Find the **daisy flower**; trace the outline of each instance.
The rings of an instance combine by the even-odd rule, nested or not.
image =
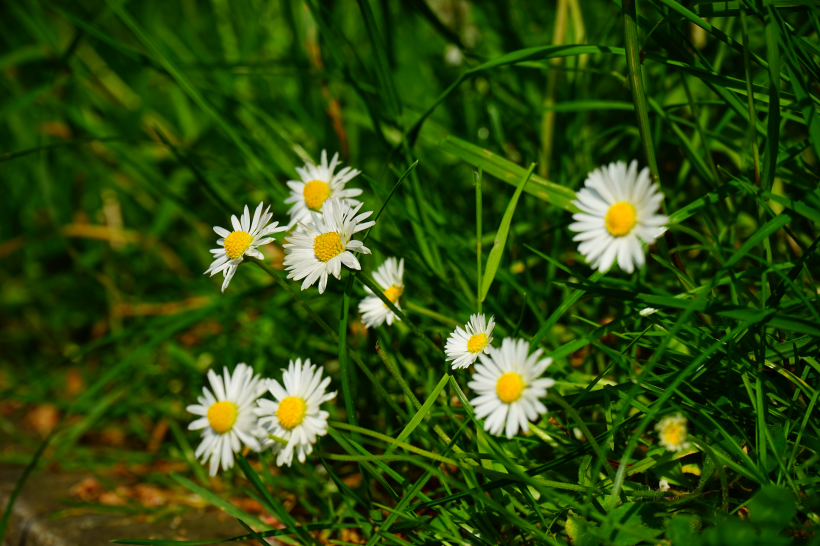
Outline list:
[[[233,467],[234,453],[240,451],[241,443],[259,452],[261,446],[257,439],[259,432],[253,404],[264,393],[265,385],[258,375],[254,376],[252,369],[243,363],[239,363],[231,376],[226,366],[224,370],[224,378],[217,375],[213,370],[209,370],[208,377],[211,388],[203,387],[203,396],[198,397],[198,404],[188,406],[187,411],[200,417],[188,425],[189,430],[202,430],[202,440],[195,453],[196,458],[201,458],[203,464],[210,459],[210,475],[215,476],[220,466],[225,470]]]
[[[492,340],[492,331],[494,327],[494,317],[491,316],[488,323],[483,314],[473,314],[465,328],[458,327],[451,334],[446,343],[445,352],[447,356],[446,361],[454,361],[452,365],[453,369],[466,368],[473,364],[481,353],[489,354]]]
[[[676,452],[690,448],[690,444],[687,440],[688,431],[687,428],[687,420],[682,414],[678,413],[664,418],[657,424],[655,428],[658,434],[660,444],[670,451]]]
[[[350,198],[362,194],[362,189],[345,189],[345,185],[352,179],[362,172],[347,166],[334,175],[334,171],[339,162],[339,154],[335,153],[329,165],[327,159],[327,152],[323,150],[321,156],[321,163],[318,167],[308,160],[303,168],[295,168],[301,179],[301,181],[287,181],[292,193],[284,202],[293,204],[288,212],[290,219],[289,228],[299,222],[310,221],[310,211],[321,211],[323,205],[327,199],[334,197],[344,201],[350,208],[358,205],[359,201]]]
[[[310,359],[306,359],[303,366],[301,359],[291,360],[287,370],[282,370],[284,387],[276,380],[268,380],[267,387],[276,400],[261,399],[257,401],[258,406],[255,411],[259,419],[259,424],[265,433],[287,441],[285,446],[269,437],[263,441],[263,447],[270,447],[277,455],[276,463],[279,467],[284,464],[291,465],[295,451],[300,462],[304,463],[306,456],[311,453],[318,436],[324,436],[327,432],[328,412],[320,410],[320,404],[336,397],[336,392],[326,393],[326,389],[330,382],[330,377],[322,378],[323,368],[311,365]]]
[[[651,184],[649,171],[646,167],[637,173],[638,162],[633,160],[629,167],[621,161],[597,169],[590,173],[585,181],[585,187],[577,193],[577,199],[572,203],[582,211],[573,215],[574,222],[568,228],[578,233],[572,240],[581,241],[577,250],[592,264],[592,268],[607,271],[617,259],[619,267],[628,273],[643,267],[645,259],[641,243],[652,244],[663,232],[662,228],[669,222],[668,217],[656,213],[664,195],[658,192],[659,184]]]
[[[273,215],[270,211],[270,206],[262,213],[263,203],[260,202],[251,220],[247,204],[240,220],[234,214],[231,218],[233,232],[218,226],[214,226],[214,231],[221,237],[216,243],[222,247],[210,250],[214,257],[214,261],[205,273],[212,276],[219,272],[223,272],[224,280],[221,289],[223,293],[228,286],[238,267],[246,255],[260,259],[265,259],[257,247],[270,243],[273,239],[269,235],[278,232],[285,231],[287,227],[278,227],[278,221],[268,225]]]
[[[404,268],[404,259],[398,260],[394,257],[389,257],[381,264],[373,276],[376,283],[383,289],[383,293],[397,308],[401,309],[399,301],[404,292],[403,276]],[[400,321],[397,315],[379,298],[375,295],[370,288],[365,287],[366,292],[372,295],[364,298],[359,304],[358,309],[362,316],[363,321],[366,328],[381,326],[386,321],[388,325],[392,325],[393,321]]]
[[[548,409],[539,401],[556,382],[550,378],[539,378],[552,362],[552,358],[539,359],[543,353],[543,349],[538,349],[529,356],[529,343],[522,339],[504,338],[500,349],[489,346],[489,356],[479,355],[480,363],[475,366],[476,373],[468,384],[479,396],[470,402],[474,409],[477,418],[486,418],[484,430],[499,437],[505,430],[508,440],[516,435],[520,427],[525,432],[529,432],[529,421],[538,419],[539,415],[545,414]]]
[[[312,222],[307,224],[300,222],[299,229],[286,238],[284,247],[288,253],[284,260],[285,269],[289,271],[288,278],[296,280],[305,279],[300,289],[305,290],[319,280],[319,294],[323,293],[326,287],[329,273],[339,280],[342,264],[352,269],[360,270],[360,265],[353,252],[370,254],[370,250],[357,240],[351,240],[354,234],[375,225],[374,221],[361,223],[371,215],[372,211],[355,216],[363,204],[359,203],[354,209],[334,196],[324,204],[322,215],[311,211]]]

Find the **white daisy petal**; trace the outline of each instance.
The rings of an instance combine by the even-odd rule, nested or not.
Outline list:
[[[362,189],[345,189],[346,184],[362,172],[347,166],[334,174],[334,170],[340,164],[338,152],[335,154],[328,165],[327,158],[327,153],[324,149],[321,154],[321,161],[319,166],[307,162],[303,168],[296,167],[296,171],[302,181],[287,181],[291,192],[285,203],[293,203],[288,212],[290,219],[288,228],[291,228],[299,222],[308,223],[312,211],[321,211],[325,203],[332,198],[336,198],[350,207],[354,207],[360,203],[356,200],[349,198],[361,194]]]
[[[266,399],[258,399],[255,414],[259,416],[261,449],[269,448],[277,455],[275,464],[291,466],[295,450],[299,462],[304,462],[308,454],[313,453],[312,444],[316,442],[319,436],[327,435],[327,420],[330,414],[320,410],[320,404],[335,397],[336,393],[325,393],[330,381],[327,377],[322,380],[323,368],[311,364],[308,358],[303,363],[299,358],[295,362],[291,360],[287,370],[283,370],[282,384],[275,380],[269,380],[267,384],[268,391],[279,401],[275,404]],[[270,438],[271,434],[288,442],[285,446]]]
[[[243,261],[243,257],[247,256],[259,259],[264,259],[263,255],[257,248],[272,241],[264,235],[286,230],[285,226],[279,227],[278,222],[267,225],[273,215],[267,211],[270,207],[263,212],[263,203],[259,202],[252,219],[247,204],[239,220],[235,215],[231,217],[231,222],[234,229],[232,232],[220,227],[214,227],[214,231],[222,237],[216,243],[222,247],[210,251],[214,256],[214,261],[205,273],[213,275],[222,271],[225,277],[222,284],[222,293],[227,288],[239,264]]]
[[[371,253],[362,243],[351,239],[357,224],[354,216],[357,209],[351,209],[349,205],[334,197],[327,200],[324,204],[322,213],[311,212],[307,222],[300,222],[298,229],[285,239],[284,247],[287,253],[284,261],[285,269],[289,271],[288,278],[296,280],[305,279],[301,286],[303,291],[320,279],[319,292],[323,293],[326,288],[328,274],[340,279],[342,264],[352,269],[360,269],[359,262],[351,252]]]
[[[637,241],[636,236],[646,243],[651,245],[669,220],[666,216],[656,214],[664,195],[652,184],[649,170],[645,168],[638,172],[638,162],[633,160],[628,167],[622,160],[596,169],[587,176],[584,188],[577,192],[577,199],[572,203],[582,211],[573,215],[574,222],[568,228],[577,233],[572,240],[581,242],[577,249],[594,268],[606,271],[617,261],[620,268],[628,273],[643,267],[645,262],[643,249]]]
[[[403,282],[404,259],[398,260],[393,256],[385,260],[373,274],[373,278],[382,290],[384,295],[400,310],[400,299],[404,292],[405,286]],[[360,302],[358,308],[365,326],[368,328],[381,326],[385,321],[389,326],[395,321],[400,320],[390,308],[378,297],[374,295],[365,298]],[[369,288],[365,290],[372,295]]]
[[[512,439],[521,428],[526,432],[529,428],[528,422],[537,420],[540,415],[546,413],[546,407],[537,399],[546,395],[546,389],[555,383],[548,378],[539,378],[552,361],[551,358],[540,359],[543,351],[539,350],[529,353],[529,343],[522,339],[504,338],[500,348],[489,346],[489,357],[481,353],[477,356],[481,362],[475,365],[476,372],[468,385],[478,396],[470,401],[474,409],[476,417],[485,419],[484,429],[495,436],[505,435]],[[468,332],[474,332],[477,327],[483,326],[483,315],[474,315],[467,327]],[[494,322],[491,317],[489,326]]]
[[[688,420],[680,413],[664,417],[655,427],[658,434],[660,445],[664,446],[667,450],[675,452],[688,449],[691,445],[688,441]]]
[[[215,396],[206,388],[203,389],[204,396],[199,399],[208,402],[208,407],[193,405],[188,407],[188,411],[199,417],[188,426],[190,430],[202,430],[202,440],[195,453],[195,457],[205,462],[210,461],[209,470],[211,476],[215,476],[220,467],[227,469],[233,466],[234,453],[240,451],[243,444],[257,450],[259,445],[256,439],[260,433],[252,405],[261,394],[262,380],[259,375],[254,375],[252,369],[243,363],[239,363],[231,374],[225,367],[223,376],[217,375],[213,370],[209,370],[208,378]]]
[[[492,331],[494,327],[494,317],[491,316],[488,323],[483,314],[473,314],[464,329],[457,327],[448,339],[445,347],[446,361],[453,361],[452,369],[466,368],[473,364],[480,354],[489,352],[492,341]]]

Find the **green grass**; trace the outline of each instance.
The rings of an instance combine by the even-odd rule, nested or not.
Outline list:
[[[151,472],[146,479],[162,487],[186,487],[244,523],[250,539],[277,536],[290,543],[483,544],[725,544],[816,543],[820,446],[820,321],[816,224],[820,223],[820,5],[811,0],[752,0],[691,4],[673,0],[459,1],[94,1],[21,0],[0,6],[0,346],[0,427],[12,448],[0,451],[0,461],[102,472],[119,463],[182,462],[180,473]],[[317,160],[323,148],[364,172],[350,184],[364,190],[365,209],[379,212],[359,273],[332,279],[324,295],[284,279],[280,233],[265,262],[243,264],[224,295],[220,279],[204,277],[215,238],[210,226],[223,224],[245,204],[273,203],[274,219],[286,220],[286,184],[306,158]],[[244,362],[272,378],[296,356],[322,364],[332,379],[331,428],[307,463],[277,470],[270,454],[253,454],[213,482],[193,458],[198,435],[187,431],[187,406],[201,392],[207,368]],[[487,435],[468,404],[470,372],[447,367],[441,347],[454,326],[480,310],[496,317],[496,337],[523,336],[554,357],[548,415],[512,440]],[[612,161],[633,159],[648,167],[661,186],[671,229],[649,251],[646,267],[634,274],[592,272],[570,238],[571,203],[590,170]],[[406,259],[402,322],[364,332],[356,308],[379,263],[389,255]],[[691,450],[671,454],[657,444],[655,422],[678,411],[688,417]],[[47,403],[63,418],[51,436],[37,438],[23,415]],[[249,495],[287,529],[277,530],[226,499]],[[112,446],[95,439],[112,428],[124,432],[125,442]],[[146,450],[159,423],[171,424],[156,451]],[[161,544],[142,537],[121,537],[129,543]],[[670,482],[671,492],[658,492],[660,479]]]

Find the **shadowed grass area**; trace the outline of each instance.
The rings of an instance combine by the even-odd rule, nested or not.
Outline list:
[[[820,4],[812,0],[748,0],[694,4],[667,0],[469,1],[465,0],[77,1],[21,0],[0,5],[0,426],[0,462],[98,473],[125,466],[162,490],[185,488],[244,523],[248,540],[270,537],[292,544],[726,544],[813,544],[818,511],[820,328],[816,274],[820,193]],[[285,278],[284,231],[239,268],[223,294],[221,276],[205,277],[218,236],[211,230],[263,200],[282,226],[288,224],[288,184],[306,161],[318,162],[324,149],[361,173],[348,183],[378,223],[359,235],[373,255],[358,255],[362,271],[344,270],[322,293]],[[243,363],[276,380],[296,357],[322,365],[338,398],[321,406],[331,415],[329,427],[305,462],[277,468],[273,454],[244,452],[235,467],[212,478],[194,456],[199,434],[186,430],[209,370]],[[494,338],[521,337],[553,358],[546,414],[511,439],[489,435],[471,405],[473,368],[452,370],[443,352],[448,335],[477,311],[495,316]],[[591,171],[610,162],[635,160],[659,183],[669,224],[635,273],[593,271],[569,231],[576,195]],[[370,287],[402,320],[366,329],[357,309]],[[656,423],[678,413],[687,418],[688,438],[678,452],[660,445]],[[374,273],[388,256],[404,260],[404,291],[386,294]],[[132,544],[164,544],[146,537],[122,537]]]

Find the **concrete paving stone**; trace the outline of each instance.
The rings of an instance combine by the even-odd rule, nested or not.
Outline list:
[[[196,540],[222,539],[247,534],[237,521],[220,511],[201,509],[190,509],[179,515],[153,521],[144,515],[96,513],[89,509],[73,507],[65,502],[71,498],[71,488],[92,475],[72,472],[68,473],[41,473],[30,476],[15,504],[2,546],[111,546],[110,540],[130,538],[145,539]],[[0,465],[0,515],[4,511],[16,482],[24,469],[19,466]],[[230,544],[257,544],[251,541]]]

